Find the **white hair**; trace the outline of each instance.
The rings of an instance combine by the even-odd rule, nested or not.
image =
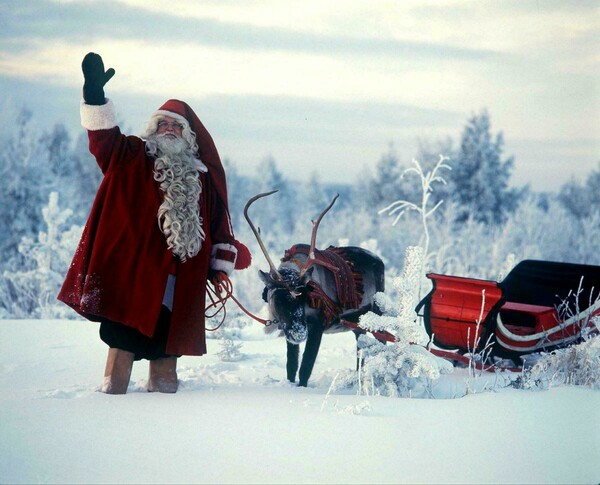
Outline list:
[[[177,120],[183,127],[182,132],[182,138],[187,141],[191,149],[192,153],[197,154],[198,150],[198,146],[196,140],[196,134],[191,128],[189,122],[183,117],[175,113],[173,113],[170,117]],[[145,139],[150,139],[158,131],[158,124],[166,115],[162,113],[156,113],[152,115],[147,124],[146,131],[141,137]]]
[[[171,139],[155,132],[158,121],[164,117],[161,115],[150,120],[148,132],[154,124],[154,131],[146,134],[146,153],[155,158],[154,165],[154,179],[160,184],[160,188],[163,193],[163,201],[158,210],[157,217],[160,230],[165,236],[168,248],[183,262],[199,253],[205,234],[202,227],[202,218],[200,214],[200,197],[202,190],[200,178],[200,171],[206,171],[206,167],[196,158],[197,146],[194,133],[186,122],[182,134],[182,138]]]

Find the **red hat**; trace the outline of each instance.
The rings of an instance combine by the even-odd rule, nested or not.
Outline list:
[[[211,136],[190,106],[186,103],[182,101],[174,99],[170,99],[161,106],[154,114],[167,116],[187,122],[196,135],[196,139],[198,146],[198,155],[202,162],[211,170],[218,172],[219,176],[225,181],[225,176],[221,161],[218,152]],[[220,197],[221,195],[221,187],[217,187]],[[223,185],[222,189],[226,189]],[[226,193],[224,198],[226,200]]]
[[[170,99],[161,106],[154,114],[168,116],[173,118],[187,121],[191,129],[196,135],[196,140],[198,147],[198,155],[200,159],[208,168],[208,173],[212,186],[216,191],[226,209],[229,218],[229,213],[225,174],[217,149],[211,136],[190,106],[186,103],[182,101],[174,99]],[[238,251],[235,265],[235,269],[244,269],[251,265],[251,254],[247,247],[241,242],[234,240],[234,244]]]

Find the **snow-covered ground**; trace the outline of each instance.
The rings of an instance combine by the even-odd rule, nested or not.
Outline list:
[[[285,381],[285,345],[283,339],[264,335],[258,324],[245,330],[241,360],[223,363],[219,358],[220,340],[210,339],[208,356],[179,359],[180,390],[174,395],[145,392],[148,362],[135,363],[128,395],[112,396],[98,392],[104,369],[106,348],[97,335],[97,324],[80,321],[52,320],[2,320],[0,324],[0,483],[589,483],[600,483],[600,391],[579,387],[563,387],[542,391],[525,391],[501,387],[502,378],[489,373],[475,378],[464,368],[442,376],[433,389],[437,399],[414,399],[359,395],[353,390],[329,392],[338,372],[355,367],[354,336],[350,333],[326,335],[308,388],[298,388]]]

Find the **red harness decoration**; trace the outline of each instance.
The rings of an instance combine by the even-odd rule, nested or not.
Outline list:
[[[354,270],[353,262],[349,259],[342,248],[331,246],[324,250],[315,250],[315,259],[314,264],[320,264],[333,275],[336,287],[337,303],[328,295],[318,283],[310,281],[308,285],[309,290],[308,295],[311,308],[317,308],[322,310],[325,316],[324,323],[326,329],[330,326],[334,318],[347,309],[358,309],[362,300],[363,290],[362,275]],[[282,262],[291,261],[300,267],[302,263],[294,256],[301,254],[308,256],[310,249],[309,245],[299,244],[293,246],[285,252]]]
[[[225,277],[223,282],[218,290],[210,288],[208,284],[209,294],[214,294],[215,298],[211,295],[211,299],[212,303],[205,309],[208,310],[213,307],[221,306],[214,315],[208,317],[214,317],[219,311],[223,310],[224,314],[220,323],[214,328],[207,328],[206,331],[215,331],[223,324],[226,314],[225,305],[228,298],[232,298],[239,307],[249,316],[263,325],[269,325],[273,322],[258,317],[254,315],[243,306],[233,295],[233,286],[229,278]],[[521,372],[522,368],[499,367],[492,364],[487,364],[477,361],[472,360],[469,356],[463,355],[457,352],[447,351],[426,346],[425,348],[434,355],[456,362],[460,362],[465,365],[470,365],[475,368],[490,372],[497,370],[505,370],[513,372]],[[359,329],[372,334],[376,338],[381,341],[395,343],[396,339],[394,335],[386,331],[375,331],[363,329],[356,323],[341,319],[340,323],[348,328],[355,330]],[[323,296],[330,300],[326,295]]]

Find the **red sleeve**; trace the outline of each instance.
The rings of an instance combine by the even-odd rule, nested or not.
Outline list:
[[[213,187],[206,187],[210,190],[211,218],[210,224],[212,245],[210,265],[211,269],[223,271],[229,275],[233,272],[237,256],[237,249],[234,243],[235,239],[227,206],[221,199]],[[211,184],[211,177],[206,177],[207,183]]]
[[[140,138],[133,136],[126,136],[121,133],[119,127],[115,127],[107,130],[88,131],[89,143],[89,150],[95,158],[100,168],[104,174],[133,159],[143,147],[143,142]]]
[[[120,163],[125,163],[133,158],[143,146],[143,142],[139,137],[122,135],[116,123],[116,116],[112,102],[108,99],[105,105],[88,105],[82,102],[80,108],[82,126],[88,130],[90,152],[94,155],[99,166],[104,174]]]

